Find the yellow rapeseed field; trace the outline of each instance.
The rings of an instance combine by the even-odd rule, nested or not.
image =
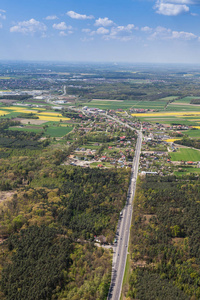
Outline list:
[[[191,116],[199,116],[200,114],[200,112],[192,112],[188,113],[178,112],[164,112],[160,113],[137,113],[131,114],[132,116],[145,117],[152,117],[163,116],[161,117],[169,116],[173,116],[177,117],[176,116],[180,117]]]
[[[175,140],[180,140],[180,138],[173,138],[175,139],[170,139],[164,140],[169,143],[172,142],[177,141]]]
[[[42,115],[47,116],[60,117],[61,116],[62,118],[62,114],[56,113],[52,113],[54,112],[50,113],[52,112],[40,112],[42,113],[37,113],[38,116]]]
[[[5,111],[0,110],[0,115],[6,115],[10,113]]]
[[[5,108],[5,112],[9,113],[11,112],[7,112],[7,110],[10,111],[11,110],[13,112],[29,113],[35,113],[35,111],[25,108],[17,107],[2,107],[0,108],[4,110]]]
[[[1,107],[0,114],[1,115],[8,114],[12,112],[23,113],[32,113],[37,116],[38,116],[40,120],[52,121],[59,122],[60,120],[65,121],[70,120],[70,118],[63,117],[62,114],[54,112],[47,112],[43,111],[39,113],[35,110],[45,110],[44,108],[40,109],[36,108],[33,108],[33,110],[31,110],[26,107]]]
[[[20,110],[24,110],[28,108],[16,107],[1,107],[1,109],[10,110],[16,111]]]
[[[52,121],[59,122],[60,120],[65,121],[70,120],[70,118],[59,117],[55,117],[47,116],[38,115],[39,119],[42,120]]]

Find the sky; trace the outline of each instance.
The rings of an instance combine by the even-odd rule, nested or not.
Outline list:
[[[0,0],[0,60],[58,61],[69,62],[115,62],[148,63],[200,63],[200,0],[84,0]]]

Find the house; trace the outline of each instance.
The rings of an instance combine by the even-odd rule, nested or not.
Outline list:
[[[105,236],[101,235],[95,238],[96,243],[97,242],[103,244],[107,243],[107,240]]]

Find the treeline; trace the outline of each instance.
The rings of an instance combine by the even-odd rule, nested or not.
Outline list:
[[[2,99],[6,100],[4,99],[12,100],[16,100],[21,101],[26,100],[32,98],[32,96],[28,95],[6,95],[8,96],[4,95],[6,96],[0,96],[0,101],[1,99],[4,100]]]
[[[8,119],[1,119],[0,122],[0,147],[11,148],[24,148],[35,149],[40,148],[44,146],[47,146],[48,143],[39,141],[42,135],[42,133],[38,133],[22,131],[12,130],[7,130],[10,128],[8,127],[17,126],[21,124],[19,121],[15,121]]]
[[[74,112],[71,112],[67,110],[62,110],[62,115],[65,117],[67,117],[71,119],[76,119],[87,120],[87,117],[82,115],[82,114]]]
[[[128,296],[132,299],[148,300],[153,299],[200,299],[200,239],[199,230],[200,222],[199,218],[200,210],[199,198],[200,186],[200,182],[198,177],[177,179],[176,177],[166,177],[160,178],[157,176],[139,180],[138,184],[133,215],[133,221],[131,229],[131,237],[130,248],[132,273],[130,277]]]
[[[177,139],[176,143],[182,145],[195,148],[200,149],[200,139],[193,139],[186,137],[182,138],[184,139],[178,140]]]
[[[16,117],[19,118],[34,119],[39,119],[39,117],[33,113],[21,113]]]
[[[200,99],[192,99],[190,102],[190,104],[198,104],[196,105],[200,104]]]

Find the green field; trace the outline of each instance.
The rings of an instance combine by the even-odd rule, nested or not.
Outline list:
[[[70,127],[59,127],[55,126],[57,127],[48,127],[45,133],[45,135],[50,135],[52,137],[62,137],[67,134],[73,130],[73,127],[69,126]]]
[[[194,130],[188,130],[183,132],[189,136],[189,137],[196,138],[200,138],[200,130],[198,129]]]
[[[200,161],[200,151],[188,148],[178,148],[180,149],[176,152],[171,152],[169,153],[172,161]]]
[[[199,97],[187,96],[189,97],[185,97],[174,101],[174,103],[188,103],[189,104],[192,99],[198,98]]]
[[[132,108],[143,109],[151,109],[160,110],[164,109],[168,101],[167,98],[171,98],[172,97],[168,97],[166,98],[161,99],[154,101],[134,101],[130,100],[122,101],[100,100],[93,100],[89,102],[85,102],[85,103],[82,102],[80,103],[84,106],[93,107],[101,109],[124,109],[124,110]]]
[[[57,126],[49,126],[44,133],[44,136],[49,135],[51,137],[62,137],[67,134],[73,130],[73,127],[69,126],[67,127],[61,126],[63,127]],[[10,127],[9,130],[26,131],[38,133],[42,131],[44,131],[43,127],[39,126],[34,126],[26,125],[28,126],[18,127]]]
[[[177,176],[181,176],[186,175],[191,173],[195,173],[199,174],[200,172],[200,168],[190,167],[184,167],[186,166],[182,167],[182,171],[176,171],[173,173]]]
[[[43,129],[44,128],[37,126],[33,126],[36,128],[30,128],[27,126],[28,127],[23,126],[25,127],[10,127],[9,130],[16,131],[22,131],[33,132],[38,133],[42,131]]]
[[[197,106],[190,104],[190,101],[193,99],[199,98],[197,97],[184,97],[184,98],[176,100],[169,104],[166,109],[168,111],[200,111],[200,106],[196,105]]]
[[[80,103],[84,106],[93,107],[101,109],[117,109],[117,108],[126,110],[127,109],[131,108],[132,106],[138,102],[139,101],[111,101],[97,100],[93,100],[90,102]]]
[[[163,100],[168,101],[174,100],[178,97],[176,96],[170,96],[163,98],[159,99],[159,100]]]

